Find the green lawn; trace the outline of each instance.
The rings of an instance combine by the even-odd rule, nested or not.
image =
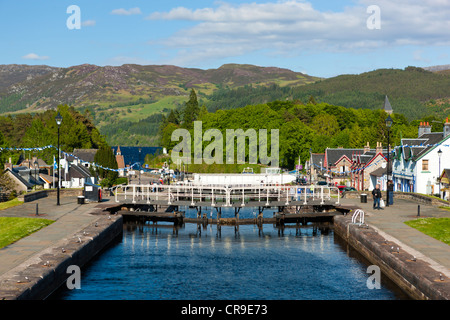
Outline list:
[[[17,198],[13,198],[15,199],[9,201],[3,202],[0,203],[0,210],[6,209],[12,207],[19,206],[17,205],[21,205],[25,202],[18,200]]]
[[[450,245],[450,218],[421,218],[414,220],[406,221],[405,224],[418,230],[438,240]]]
[[[34,218],[3,217],[0,217],[0,249],[24,237],[33,233],[46,226],[54,222],[54,221],[46,219]]]

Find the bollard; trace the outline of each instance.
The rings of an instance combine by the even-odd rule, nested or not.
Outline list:
[[[417,217],[420,217],[420,205],[418,205]]]
[[[35,215],[38,216],[39,216],[38,209],[38,203],[36,203],[36,211]]]

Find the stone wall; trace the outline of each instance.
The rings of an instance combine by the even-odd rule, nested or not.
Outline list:
[[[336,234],[348,242],[348,244],[354,248],[373,264],[378,266],[384,276],[386,276],[399,286],[404,292],[414,299],[423,300],[450,300],[450,283],[448,280],[440,281],[440,273],[432,268],[427,262],[416,259],[399,244],[392,241],[387,241],[374,229],[370,227],[357,225],[351,223],[351,218],[348,214],[347,216],[335,216],[334,221],[334,229]],[[400,249],[397,253],[397,247]]]

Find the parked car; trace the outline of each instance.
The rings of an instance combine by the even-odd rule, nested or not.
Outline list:
[[[343,192],[350,191],[357,191],[356,188],[352,187],[345,186],[341,185],[338,185],[337,188],[338,188],[340,193],[342,194]]]

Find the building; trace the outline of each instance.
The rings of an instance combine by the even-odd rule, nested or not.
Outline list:
[[[391,105],[389,101],[387,96],[385,96],[384,109],[384,111],[388,114],[392,114],[393,112],[393,110]]]
[[[96,178],[91,174],[90,169],[83,165],[73,163],[69,165],[67,176],[65,176],[69,179],[62,181],[62,186],[66,188],[84,188],[85,183],[92,184],[96,184]]]
[[[439,181],[443,168],[450,168],[450,148],[449,144],[450,138],[450,124],[447,119],[445,123],[443,132],[431,132],[431,125],[428,123],[420,123],[418,130],[418,137],[411,139],[401,139],[401,144],[395,148],[393,155],[393,179],[395,191],[414,192],[431,195],[440,193],[439,188]]]
[[[324,169],[323,171],[325,154],[323,153],[311,153],[311,157],[309,163],[308,169],[309,167],[307,178],[312,181],[326,180],[327,176],[326,172]]]
[[[20,167],[17,166],[13,167],[8,167],[4,170],[4,174],[11,178],[14,185],[14,189],[18,194],[23,193],[29,192],[36,188],[42,188],[44,185],[44,181],[40,178],[38,169],[25,167]]]
[[[376,148],[370,148],[369,141],[364,148],[327,148],[324,153],[323,162],[319,176],[324,177],[329,184],[338,185],[344,185],[353,187],[359,190],[372,190],[376,184],[380,184],[384,189],[386,184],[386,176],[387,170],[385,169],[387,164],[386,149],[383,149],[381,142],[377,142]]]
[[[447,201],[450,200],[450,169],[444,169],[441,174],[439,180],[441,184],[441,191],[442,199],[447,200]]]
[[[68,155],[67,160],[70,163],[78,165],[82,165],[88,168],[92,165],[90,164],[95,162],[95,156],[98,150],[99,149],[74,149],[72,153],[73,154]],[[64,168],[64,160],[66,159],[61,159],[61,164]]]
[[[119,145],[115,154],[116,160],[118,166],[119,174],[120,177],[125,177],[126,175],[126,169],[125,164],[124,157],[121,152],[120,147]],[[114,150],[113,151],[114,153]]]

